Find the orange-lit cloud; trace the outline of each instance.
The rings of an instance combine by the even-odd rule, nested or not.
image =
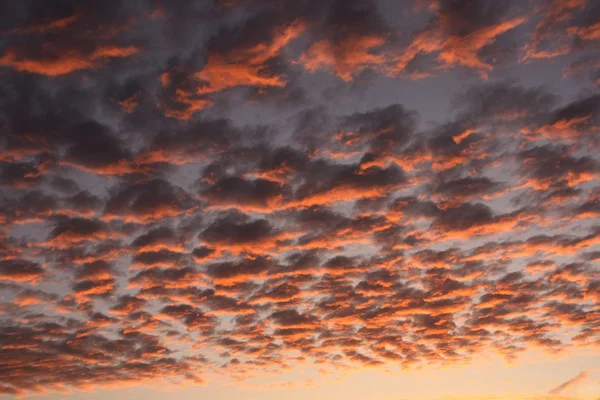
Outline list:
[[[600,345],[600,228],[600,161],[599,157],[600,97],[588,83],[597,79],[597,7],[589,1],[538,2],[529,10],[520,1],[417,1],[412,4],[350,0],[307,2],[239,1],[159,3],[114,1],[109,11],[99,2],[42,7],[36,2],[20,2],[3,15],[0,100],[0,394],[27,396],[141,386],[172,389],[206,384],[279,389],[296,387],[272,382],[318,371],[298,385],[308,387],[332,382],[355,371],[415,370],[418,374],[471,364],[477,356],[491,354],[519,366],[545,353],[554,357],[595,356]],[[551,391],[550,397],[570,394],[585,379],[585,373]],[[551,62],[545,58],[557,53],[565,57]]]
[[[22,56],[15,52],[9,49],[5,53],[0,59],[0,66],[7,66],[19,71],[52,76],[58,76],[68,74],[72,72],[99,67],[106,59],[128,57],[136,53],[140,50],[133,46],[117,47],[119,46],[110,46],[96,48],[91,54],[83,54],[76,51],[71,52],[67,51],[63,53],[59,51],[57,54],[50,57],[35,59]]]
[[[386,59],[383,54],[374,54],[375,51],[385,43],[385,39],[377,36],[360,36],[356,37],[349,37],[344,42],[335,44],[326,39],[314,43],[300,59],[307,71],[314,72],[320,69],[330,69],[338,76],[346,81],[352,80],[354,75],[366,68],[373,68],[377,69],[385,65]]]

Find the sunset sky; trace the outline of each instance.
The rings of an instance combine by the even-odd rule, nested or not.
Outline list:
[[[172,399],[267,400],[600,399],[600,1],[592,0],[34,0],[0,0],[0,397],[61,400]]]

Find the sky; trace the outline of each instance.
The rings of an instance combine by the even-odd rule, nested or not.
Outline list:
[[[60,400],[145,399],[301,400],[600,399],[600,2],[593,0],[92,0],[0,1],[0,397]]]

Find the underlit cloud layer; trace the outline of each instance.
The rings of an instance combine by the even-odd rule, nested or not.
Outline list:
[[[237,381],[293,369],[298,364],[316,365],[324,372],[393,364],[408,367],[460,364],[483,352],[496,352],[509,361],[532,349],[558,354],[600,347],[600,93],[600,3],[590,0],[441,1],[389,2],[334,0],[279,2],[251,0],[175,2],[110,0],[83,2],[2,2],[0,21],[0,394],[21,395],[139,385],[158,381],[180,386],[200,384],[220,376]],[[355,99],[374,82],[406,80],[417,84],[461,73],[467,82],[454,92],[430,91],[430,104],[446,97],[451,107],[445,115],[432,115],[410,102],[333,107],[336,98]],[[571,96],[521,79],[496,79],[495,71],[561,61],[561,79],[584,82],[585,89]]]

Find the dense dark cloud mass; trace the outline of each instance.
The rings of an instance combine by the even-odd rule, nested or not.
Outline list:
[[[160,381],[179,386],[225,378],[239,381],[303,364],[318,366],[324,373],[368,366],[415,366],[461,363],[487,351],[514,360],[532,348],[553,353],[600,346],[600,93],[600,6],[593,0],[474,1],[418,0],[406,2],[319,0],[277,1],[32,1],[0,1],[0,394],[13,396],[136,385]],[[407,84],[402,94],[382,87]]]

